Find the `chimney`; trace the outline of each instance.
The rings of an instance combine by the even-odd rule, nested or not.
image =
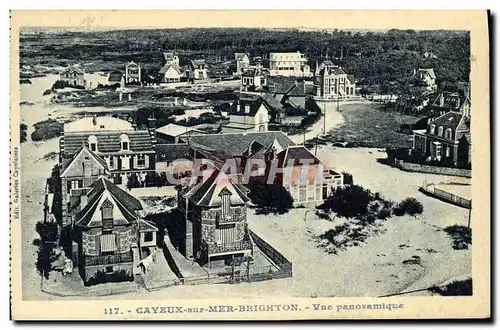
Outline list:
[[[440,96],[439,104],[440,106],[444,106],[444,93],[441,93]]]
[[[148,120],[148,127],[151,131],[152,130],[156,129],[156,118],[152,117],[149,117]]]
[[[87,205],[88,201],[88,197],[86,193],[87,192],[85,192],[80,195],[80,210],[82,210]]]

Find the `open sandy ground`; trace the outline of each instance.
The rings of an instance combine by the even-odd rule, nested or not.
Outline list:
[[[377,158],[384,158],[385,154],[374,149],[361,148],[355,149],[320,147],[317,155],[338,171],[347,171],[354,175],[354,182],[395,201],[408,197],[416,197],[424,206],[424,213],[418,217],[396,217],[383,222],[379,233],[367,239],[365,243],[334,255],[319,247],[314,237],[332,227],[336,223],[317,219],[313,212],[309,212],[304,222],[304,209],[295,209],[282,216],[257,216],[249,209],[248,221],[250,228],[267,240],[293,262],[293,278],[256,283],[243,283],[236,285],[177,286],[154,292],[148,292],[142,289],[138,292],[90,299],[166,299],[229,297],[238,298],[292,296],[302,297],[321,296],[367,296],[392,294],[408,290],[422,289],[458,276],[471,275],[471,251],[453,251],[451,240],[441,229],[454,224],[467,225],[468,211],[421,194],[417,190],[423,182],[438,182],[454,178],[429,174],[404,172],[377,162]],[[44,182],[56,160],[38,160],[45,155],[58,150],[57,139],[36,143],[29,141],[21,145],[21,211],[22,231],[21,235],[23,300],[43,300],[62,299],[40,292],[40,278],[35,270],[36,249],[31,243],[37,236],[34,228],[37,221],[41,220]],[[53,106],[47,109],[42,102],[21,109],[23,120],[30,125],[45,118],[56,110]],[[422,265],[407,265],[401,263],[413,256],[420,256]],[[332,119],[329,124],[335,126],[336,121]]]

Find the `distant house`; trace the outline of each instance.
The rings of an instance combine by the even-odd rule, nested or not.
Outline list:
[[[205,132],[195,129],[191,127],[185,126],[170,123],[166,125],[159,128],[155,130],[157,142],[161,144],[164,143],[166,144],[171,143],[178,143],[180,138],[187,135],[192,134],[206,134]]]
[[[287,76],[304,77],[308,77],[312,76],[309,65],[307,65],[307,59],[305,55],[298,51],[296,52],[270,53],[269,56],[269,70],[271,76]]]
[[[86,87],[85,72],[81,69],[78,68],[74,66],[70,66],[60,73],[60,80],[64,81],[67,85],[77,87]]]
[[[437,57],[433,52],[429,52],[427,51],[423,54],[426,59],[436,59]]]
[[[245,92],[258,91],[263,89],[263,87],[267,86],[267,78],[260,67],[255,67],[257,68],[247,69],[241,76],[241,85],[240,90]]]
[[[334,65],[330,60],[326,60],[317,67],[315,77],[316,93],[316,97],[322,99],[341,99],[353,97],[355,96],[356,84],[354,76],[348,74],[339,66]]]
[[[193,153],[189,144],[185,143],[176,143],[174,144],[157,144],[155,148],[156,154],[156,171],[159,175],[163,175],[168,181],[169,177],[166,174],[172,175],[174,177],[181,177],[186,175],[192,171],[192,165]]]
[[[471,105],[469,95],[469,89],[468,85],[464,85],[463,89],[458,92],[452,92],[444,91],[439,94],[431,105],[430,110],[430,118],[436,118],[443,115],[448,112],[453,111],[462,113],[470,117],[470,107]]]
[[[276,77],[268,80],[268,90],[270,94],[284,106],[294,108],[300,108],[304,109],[306,101],[305,85],[304,81],[299,81],[292,77]]]
[[[144,183],[148,175],[153,175],[155,170],[155,156],[154,147],[155,141],[154,132],[155,120],[151,117],[149,121],[150,128],[146,130],[139,130],[133,127],[130,122],[112,117],[86,117],[64,124],[63,135],[60,139],[60,163],[64,171],[82,145],[86,145],[94,153],[104,160],[108,167],[110,174],[110,178],[114,183],[126,186],[129,180],[140,185]]]
[[[107,81],[109,85],[112,85],[119,84],[122,89],[125,85],[125,78],[122,72],[117,71],[113,71],[108,74],[108,79]]]
[[[160,78],[162,82],[169,83],[180,82],[183,75],[183,73],[180,67],[177,63],[173,62],[175,63],[167,63],[161,68],[159,72]]]
[[[426,130],[417,130],[413,131],[414,137],[413,151],[430,161],[439,161],[444,162],[452,166],[457,166],[463,168],[470,164],[471,160],[470,145],[471,147],[470,120],[470,116],[466,113],[454,111],[450,111],[430,121]]]
[[[98,283],[110,281],[112,277],[123,280],[133,280],[134,268],[143,256],[148,254],[148,248],[156,246],[156,234],[158,230],[151,222],[141,219],[138,213],[142,208],[140,201],[104,178],[99,178],[91,184],[87,190],[79,196],[79,211],[72,217],[73,229],[73,256],[75,264],[79,266],[80,274],[85,284],[94,280]]]
[[[208,70],[205,59],[195,59],[190,61],[189,66],[190,74],[190,78],[196,80],[204,80],[208,78]]]
[[[250,68],[250,59],[247,53],[235,53],[236,69],[236,74],[240,75],[246,71]]]
[[[126,64],[125,73],[125,83],[128,84],[140,83],[141,81],[141,69],[140,65],[132,61]]]
[[[434,71],[435,70],[431,68],[429,69],[419,69],[419,70],[415,72],[415,74],[417,78],[427,89],[429,91],[433,92],[437,90],[436,80],[436,76]]]
[[[164,55],[165,63],[168,64],[175,64],[179,65],[179,59],[178,55],[174,52],[165,52]]]
[[[233,102],[229,111],[230,123],[222,125],[222,133],[241,132],[249,131],[264,132],[268,131],[269,114],[267,106],[259,95],[240,95],[239,99]]]

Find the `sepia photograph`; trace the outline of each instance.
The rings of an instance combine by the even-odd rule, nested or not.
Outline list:
[[[20,285],[15,298],[31,304],[93,302],[128,302],[127,309],[115,304],[99,305],[98,317],[139,317],[183,313],[185,318],[208,318],[253,313],[252,319],[322,318],[303,313],[310,311],[331,319],[355,313],[362,318],[364,313],[403,313],[404,298],[427,298],[404,312],[414,316],[423,301],[447,305],[446,299],[480,299],[489,309],[489,206],[488,188],[489,178],[489,101],[487,31],[479,27],[486,50],[471,50],[471,28],[400,27],[384,28],[326,26],[271,27],[230,25],[136,26],[125,20],[107,27],[103,12],[74,14],[79,24],[16,24],[12,68],[18,74],[10,76],[17,96],[12,99],[11,184],[11,243],[17,250],[11,269]],[[475,252],[485,251],[482,272],[473,271],[473,230]],[[191,308],[179,301],[228,300],[228,304],[204,304]],[[487,25],[487,12],[469,12],[477,21]],[[471,76],[471,64],[481,58],[481,71]],[[29,13],[13,12],[13,17],[30,17]],[[489,310],[482,308],[475,314],[486,316]],[[476,94],[479,82],[483,85],[482,94]],[[158,303],[174,299],[178,304]],[[177,15],[163,11],[163,17]]]

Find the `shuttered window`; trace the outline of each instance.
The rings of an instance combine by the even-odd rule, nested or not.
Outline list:
[[[226,225],[222,225],[217,229],[216,230],[216,242],[223,245],[227,244],[231,244],[235,242],[235,233],[236,233],[234,224],[230,224]]]

